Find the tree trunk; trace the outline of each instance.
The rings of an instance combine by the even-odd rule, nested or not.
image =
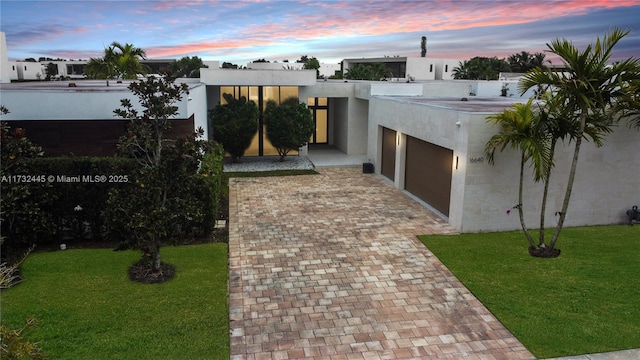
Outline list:
[[[586,121],[585,115],[581,115],[580,126],[578,133],[576,137],[576,141],[572,163],[568,180],[564,199],[557,226],[550,245],[551,249],[553,249],[558,239],[563,226],[567,211],[569,203],[576,172],[578,159]]]
[[[520,174],[519,183],[519,195],[518,200],[519,202],[517,206],[518,209],[521,226],[526,237],[531,247],[535,247],[533,239],[526,226],[524,218],[523,207],[522,203],[523,199],[523,181],[524,173],[525,155],[523,151],[521,158]]]
[[[157,239],[153,239],[155,240],[153,245],[152,258],[152,264],[154,272],[159,272],[161,269],[161,259],[159,242]]]
[[[539,242],[538,247],[545,247],[545,222],[546,206],[548,194],[548,190],[550,181],[550,177],[552,168],[551,164],[553,161],[555,151],[555,147],[558,139],[554,137],[551,143],[549,157],[550,162],[549,167],[546,174],[545,174],[543,195],[542,199],[540,219],[539,236]]]

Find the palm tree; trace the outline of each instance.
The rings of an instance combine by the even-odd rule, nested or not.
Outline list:
[[[140,59],[146,59],[146,53],[143,49],[136,47],[132,44],[127,43],[123,45],[118,42],[113,42],[108,50],[109,50],[109,55],[105,49],[105,61],[108,57],[115,62],[118,75],[125,79],[136,79],[138,74],[144,74],[148,73],[149,69],[148,67],[140,63]]]
[[[468,61],[459,61],[459,65],[457,67],[453,68],[452,72],[454,79],[469,79],[469,74]]]
[[[616,118],[623,111],[616,104],[619,99],[628,99],[633,88],[628,78],[630,74],[637,74],[639,65],[638,59],[629,59],[609,65],[612,50],[619,41],[630,32],[616,29],[609,34],[597,39],[595,45],[588,45],[585,50],[579,51],[570,41],[563,39],[556,39],[547,45],[548,51],[560,57],[564,63],[566,70],[561,73],[535,68],[525,75],[519,85],[522,94],[532,87],[545,87],[550,89],[559,100],[564,108],[563,112],[576,129],[574,137],[575,148],[562,207],[557,226],[550,245],[550,249],[554,248],[564,224],[566,217],[577,167],[581,144],[587,130],[591,134],[599,137],[611,130]]]
[[[551,165],[549,161],[549,140],[539,114],[533,110],[533,98],[525,104],[515,104],[513,109],[506,109],[501,113],[489,116],[487,122],[500,126],[500,132],[491,137],[484,150],[490,164],[494,164],[494,156],[497,149],[503,151],[507,146],[520,151],[521,158],[520,163],[518,203],[515,207],[518,211],[522,229],[531,248],[536,248],[533,238],[525,223],[523,205],[523,189],[524,167],[527,162],[533,162],[534,178],[537,182],[544,177]]]
[[[526,51],[522,51],[522,52],[510,55],[507,59],[512,72],[526,72],[536,67],[544,67],[545,60],[544,59],[546,55],[539,52],[532,54]]]
[[[376,62],[368,66],[369,80],[377,81],[384,80],[393,76],[391,70],[386,67],[384,63],[380,62]]]
[[[90,59],[85,66],[84,70],[89,77],[96,79],[106,79],[107,86],[109,86],[109,79],[111,79],[115,76],[116,72],[115,64],[113,62],[109,61],[104,58],[90,58]]]

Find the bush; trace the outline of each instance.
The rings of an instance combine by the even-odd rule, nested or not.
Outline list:
[[[223,169],[224,163],[224,150],[220,144],[212,143],[209,150],[204,156],[200,168],[200,175],[208,194],[208,197],[204,205],[211,207],[212,222],[207,219],[205,223],[208,223],[211,227],[219,215],[219,205],[221,200],[221,196],[224,190],[222,186],[225,186]],[[210,233],[211,229],[207,229],[207,233]]]
[[[224,105],[218,105],[209,111],[209,120],[212,124],[213,132],[213,139],[222,145],[225,151],[231,155],[233,162],[237,162],[244,154],[245,150],[251,145],[251,142],[258,129],[258,108],[254,101],[247,101],[246,96],[236,100],[231,94],[223,94],[224,99],[228,102]]]
[[[42,176],[27,163],[28,159],[43,156],[42,149],[30,142],[27,138],[24,130],[20,128],[11,129],[8,123],[2,121],[0,130],[1,136],[0,163],[0,176],[2,180],[2,195],[0,199],[0,214],[1,232],[4,240],[1,246],[2,258],[12,261],[18,258],[23,251],[31,246],[36,242],[35,238],[41,238],[55,231],[55,227],[51,217],[50,206],[54,197],[49,190],[50,186]],[[4,107],[0,107],[3,113],[8,112]]]
[[[35,360],[46,359],[46,357],[37,344],[24,339],[22,333],[26,328],[35,325],[36,321],[32,318],[28,318],[25,326],[18,330],[11,329],[0,324],[0,358],[10,360],[30,359]]]
[[[177,243],[180,239],[205,237],[211,234],[216,217],[222,184],[222,167],[224,156],[223,150],[219,144],[207,142],[197,146],[195,138],[178,139],[174,146],[165,148],[161,166],[157,168],[140,168],[132,173],[131,180],[123,186],[110,190],[104,215],[105,221],[105,236],[118,242],[121,249],[146,247],[151,245],[144,245],[151,229],[165,240],[157,240],[164,245]],[[162,207],[158,208],[154,207],[156,193],[148,190],[160,187],[163,184],[170,184],[170,195]],[[203,155],[199,150],[202,146],[206,150]]]
[[[54,198],[50,207],[51,217],[56,227],[55,233],[50,240],[69,242],[90,239],[96,241],[111,240],[104,236],[104,221],[103,212],[111,189],[118,188],[130,181],[136,165],[134,160],[124,158],[108,157],[61,157],[57,158],[42,158],[30,160],[28,164],[35,172],[55,178],[50,184],[49,190]]]
[[[296,150],[305,145],[309,140],[313,133],[314,129],[313,117],[306,104],[302,103],[296,98],[288,98],[279,105],[273,100],[268,100],[264,116],[266,127],[266,134],[268,139],[277,150],[280,157],[280,161],[283,161],[285,156],[292,150]]]

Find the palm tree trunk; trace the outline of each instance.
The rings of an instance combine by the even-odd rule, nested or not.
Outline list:
[[[523,199],[523,181],[524,173],[525,155],[523,151],[521,158],[520,174],[519,185],[519,200],[518,198],[519,203],[517,206],[519,213],[520,222],[524,233],[531,247],[535,247],[535,244],[531,235],[528,230],[525,223],[522,203]]]
[[[551,249],[553,249],[558,239],[563,226],[567,211],[571,195],[576,172],[578,159],[586,121],[585,116],[586,115],[582,115],[580,122],[580,127],[578,133],[576,137],[576,141],[572,163],[568,180],[564,199],[557,226],[550,245]]]
[[[539,242],[538,247],[545,247],[545,223],[546,205],[547,201],[550,178],[552,168],[551,164],[553,161],[555,151],[555,147],[558,139],[554,137],[551,143],[549,156],[550,164],[545,175],[544,182],[544,187],[541,208],[540,220],[539,233]]]

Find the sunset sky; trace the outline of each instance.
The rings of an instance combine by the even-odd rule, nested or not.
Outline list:
[[[294,61],[302,55],[315,56],[323,63],[336,63],[345,58],[396,56],[420,56],[420,37],[428,36],[428,57],[466,60],[475,56],[496,56],[501,58],[520,51],[540,52],[546,49],[546,43],[556,38],[567,38],[580,48],[616,27],[633,31],[616,46],[613,59],[640,57],[640,0],[514,0],[330,1],[306,0],[269,1],[261,0],[208,1],[204,0],[51,1],[0,0],[0,29],[5,32],[10,60],[45,57],[75,59],[102,56],[104,48],[114,41],[133,44],[146,50],[148,58],[176,58],[191,56],[243,65],[259,58],[280,62],[285,59]]]

